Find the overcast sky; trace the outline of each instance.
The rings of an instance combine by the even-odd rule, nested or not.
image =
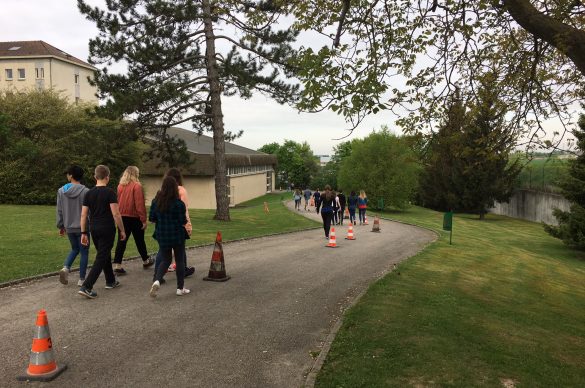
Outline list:
[[[234,143],[250,148],[256,149],[267,143],[274,142],[282,143],[285,138],[301,142],[306,140],[316,154],[330,154],[333,147],[341,141],[331,140],[347,135],[345,129],[349,127],[342,118],[331,112],[326,112],[311,114],[300,114],[293,108],[280,105],[261,95],[257,95],[250,100],[242,100],[238,98],[223,98],[223,106],[226,129],[235,132],[242,129],[245,134]],[[78,12],[76,0],[0,0],[1,7],[0,18],[0,41],[42,40],[86,62],[89,54],[87,41],[97,35],[97,29]],[[389,112],[368,117],[349,139],[356,137],[364,137],[373,130],[378,129],[384,124],[391,125],[395,119]],[[92,0],[91,3],[100,4],[100,0]],[[184,124],[185,128],[190,129],[189,124]]]

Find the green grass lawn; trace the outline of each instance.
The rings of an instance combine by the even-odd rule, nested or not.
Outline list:
[[[22,206],[0,205],[0,283],[31,276],[56,271],[62,268],[63,262],[69,250],[69,239],[59,237],[55,222],[55,208],[51,206]],[[289,211],[280,203],[281,195],[274,194],[261,197],[230,210],[232,222],[221,222],[212,220],[215,210],[191,210],[190,214],[193,225],[193,234],[187,245],[198,245],[215,242],[216,231],[221,231],[224,241],[265,235],[278,232],[301,230],[320,225],[315,222]],[[156,241],[151,237],[155,225],[148,225],[146,242],[149,252],[155,252],[158,248]],[[125,257],[130,257],[138,254],[132,237],[128,243]],[[265,215],[263,208],[263,201],[269,202],[270,213]],[[95,256],[93,249],[90,253],[90,264]],[[75,267],[79,262],[79,257],[74,264]]]
[[[442,232],[440,240],[398,266],[399,274],[393,272],[371,286],[363,298],[348,311],[316,382],[319,387],[487,386],[502,387],[504,383],[512,383],[518,387],[585,387],[585,254],[566,248],[560,241],[547,236],[540,224],[491,215],[481,222],[475,216],[459,215],[454,218],[453,246],[449,245],[448,233]],[[414,207],[402,213],[387,213],[388,217],[440,230],[442,226],[442,213]]]

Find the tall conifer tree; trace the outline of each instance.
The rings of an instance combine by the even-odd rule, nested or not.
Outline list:
[[[289,72],[288,62],[293,53],[290,43],[297,37],[293,30],[275,31],[275,25],[285,10],[271,1],[231,0],[220,1],[210,0],[106,0],[107,10],[89,6],[84,0],[78,0],[79,9],[91,21],[95,22],[100,34],[90,41],[90,63],[105,66],[99,71],[95,82],[99,88],[101,98],[108,101],[103,110],[109,114],[130,116],[146,134],[158,138],[165,146],[160,149],[172,151],[177,146],[166,134],[166,128],[189,121],[197,132],[213,131],[215,160],[216,219],[229,221],[229,207],[225,155],[225,141],[232,134],[225,131],[221,101],[221,96],[237,95],[248,99],[256,89],[282,103],[295,99],[297,87],[283,82],[280,76]],[[106,66],[116,62],[125,63],[128,69],[126,74],[111,74]],[[221,50],[231,45],[231,50]]]
[[[569,169],[568,173],[559,183],[563,196],[571,202],[570,211],[567,212],[556,209],[553,212],[559,224],[559,226],[545,225],[545,230],[553,236],[562,240],[569,245],[585,251],[585,153],[585,116],[581,115],[579,122],[579,128],[572,132],[577,141],[577,148],[582,152],[577,158],[569,161]]]

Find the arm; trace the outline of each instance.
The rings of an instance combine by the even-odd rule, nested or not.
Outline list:
[[[185,227],[186,231],[190,236],[192,232],[192,226],[188,209],[189,209],[189,200],[187,191],[186,191],[183,186],[181,191],[180,189],[180,198],[183,203],[185,206],[185,214],[187,222],[186,221]]]
[[[87,220],[88,218],[88,210],[89,210],[88,206],[82,206],[81,216],[80,223],[80,227],[82,235],[81,238],[81,244],[85,246],[89,245],[88,230]]]
[[[64,236],[65,232],[65,230],[63,220],[63,215],[61,197],[60,193],[58,192],[57,196],[56,215],[56,225],[58,229],[59,227],[59,232],[60,236]]]
[[[145,200],[141,184],[136,184],[133,191],[135,209],[139,216],[139,218],[142,223],[142,228],[144,231],[147,227],[146,211],[145,204]]]
[[[126,239],[126,235],[121,215],[119,209],[118,203],[110,203],[110,207],[115,223],[119,230],[119,238],[120,240],[124,240]]]

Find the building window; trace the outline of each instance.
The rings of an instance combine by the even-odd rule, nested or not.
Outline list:
[[[9,81],[13,80],[13,70],[11,69],[5,69],[5,77],[7,81]]]
[[[25,73],[25,69],[20,69],[16,70],[18,71],[18,78],[19,80],[23,80],[27,77],[24,76],[26,75]]]
[[[35,71],[36,79],[44,79],[44,68],[40,67],[41,68],[36,68]]]
[[[77,74],[75,74],[74,77],[75,84],[79,84],[79,75]]]

